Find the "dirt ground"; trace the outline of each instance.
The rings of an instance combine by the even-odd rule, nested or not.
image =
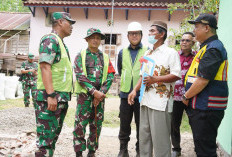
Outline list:
[[[13,108],[5,110],[0,110],[0,156],[4,156],[8,157],[12,156],[19,157],[33,157],[35,148],[35,120],[34,111],[32,107],[28,108]],[[96,153],[98,157],[116,157],[118,153],[119,149],[119,142],[118,137],[119,128],[109,128],[103,127],[102,132],[100,138],[100,145],[97,153]],[[76,157],[73,149],[73,144],[72,140],[73,138],[72,134],[73,128],[69,128],[64,124],[61,134],[56,145],[56,150],[54,154],[55,157]],[[192,138],[192,134],[186,132],[181,134],[182,138],[181,144],[182,148],[182,157],[195,157],[193,142]],[[107,112],[119,109],[119,105],[120,101],[119,98],[108,98],[106,101],[105,112]],[[131,139],[129,143],[129,153],[131,157],[135,157],[135,144],[136,140],[135,135],[135,130],[132,131]],[[75,102],[76,104],[75,98],[71,101],[70,106],[71,108],[75,108]],[[84,156],[86,156],[87,152],[88,151],[84,152]],[[221,155],[217,155],[220,157]]]

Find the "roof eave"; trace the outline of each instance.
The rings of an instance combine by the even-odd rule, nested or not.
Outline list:
[[[42,4],[38,5],[32,4],[34,5],[25,4],[25,6],[30,7],[56,7],[65,8],[63,7],[68,8],[88,8],[105,9],[110,9],[113,7],[109,5],[105,5],[103,6],[104,5],[99,6],[93,5],[40,5]],[[130,9],[147,10],[166,10],[169,8],[166,6],[114,6],[114,9]]]

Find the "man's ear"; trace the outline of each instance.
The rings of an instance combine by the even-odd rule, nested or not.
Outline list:
[[[164,30],[163,32],[159,33],[161,38],[163,38],[165,34]]]
[[[57,22],[58,25],[62,25],[63,21],[64,20],[59,19]]]
[[[192,45],[193,47],[196,41],[194,37],[192,41]]]
[[[208,25],[206,25],[206,32],[210,32],[211,31],[211,27]]]
[[[192,46],[194,46],[195,42],[196,41],[192,41]]]

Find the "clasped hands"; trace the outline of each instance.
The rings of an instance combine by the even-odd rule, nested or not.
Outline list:
[[[95,90],[94,95],[93,93],[94,97],[93,103],[95,107],[98,106],[101,101],[103,101],[106,96],[104,93],[97,90]]]
[[[35,69],[29,69],[28,72],[30,72],[34,75],[37,75],[37,70]]]

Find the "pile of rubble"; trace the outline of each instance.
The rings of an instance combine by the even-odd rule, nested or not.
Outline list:
[[[5,156],[22,157],[33,157],[35,152],[36,146],[35,140],[36,134],[35,132],[31,132],[27,131],[29,132],[24,132],[17,135],[1,134],[0,135],[0,156]]]

